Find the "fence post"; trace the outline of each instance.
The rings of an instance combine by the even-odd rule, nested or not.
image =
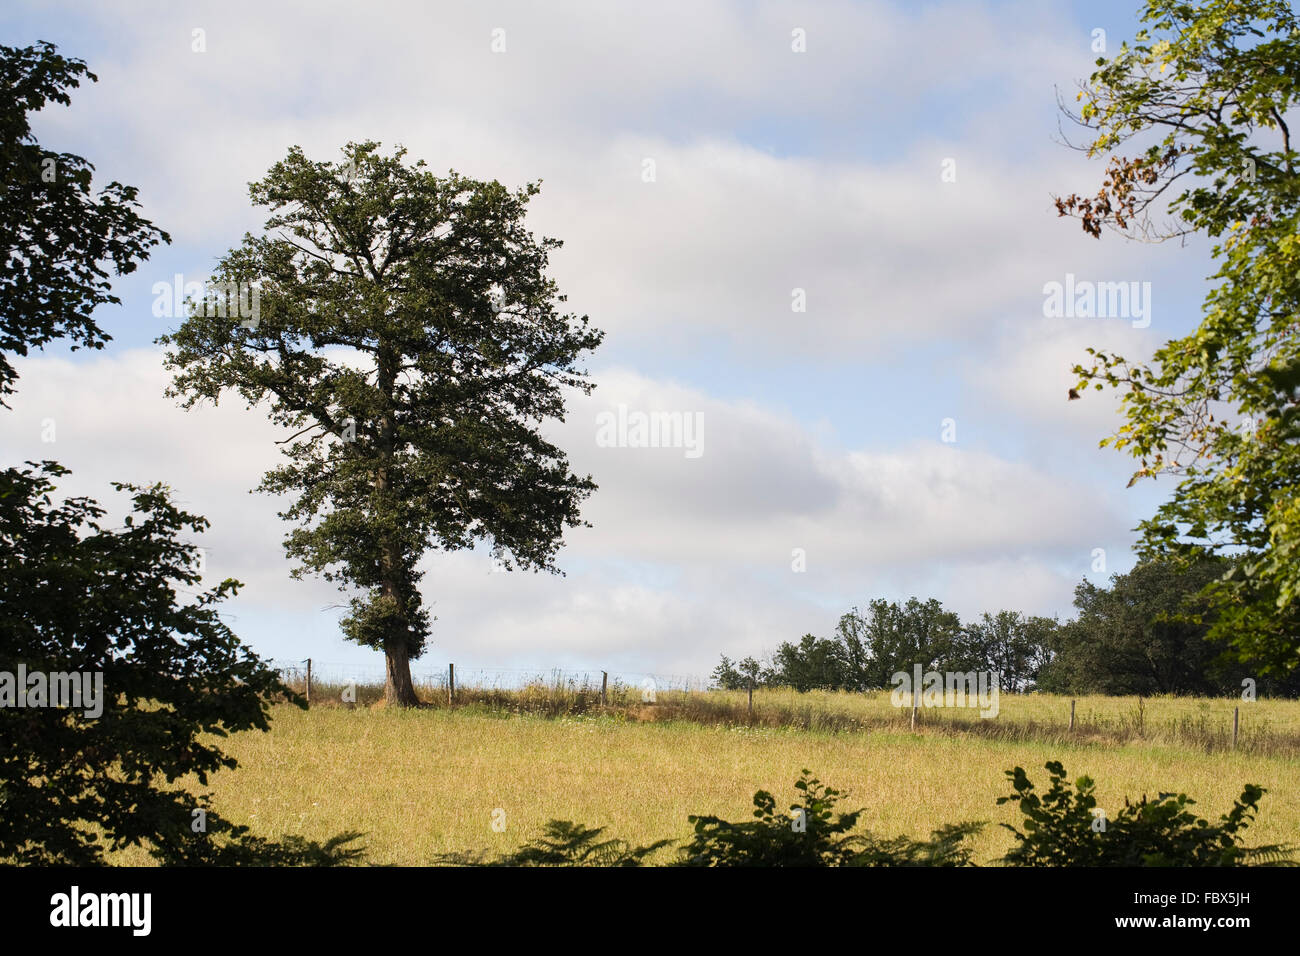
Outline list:
[[[911,725],[910,729],[914,732],[917,718],[918,702],[920,690],[918,685],[917,687],[914,687],[913,698],[913,705],[911,713]]]
[[[602,671],[602,678],[601,701],[602,706],[607,706],[607,686],[608,674],[606,671]]]
[[[1075,715],[1076,701],[1072,698],[1070,706],[1069,730],[1072,732],[1075,727]]]
[[[306,700],[308,705],[310,705],[311,699],[312,668],[311,661],[311,657],[306,660]]]
[[[1239,706],[1234,708],[1233,733],[1232,746],[1235,751],[1238,742],[1239,720]]]
[[[448,701],[449,706],[454,705],[454,691],[455,687],[454,674],[454,663],[449,663]]]
[[[752,722],[753,716],[753,696],[754,682],[752,676],[748,683],[748,718],[750,722]]]

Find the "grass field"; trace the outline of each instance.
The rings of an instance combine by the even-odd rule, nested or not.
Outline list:
[[[1067,732],[1068,698],[1003,695],[1000,715],[967,729],[936,711],[923,712],[917,732],[908,731],[908,715],[890,706],[888,695],[755,693],[755,725],[719,723],[717,715],[745,708],[745,694],[663,695],[654,706],[590,706],[553,688],[474,702],[468,690],[463,705],[406,711],[325,705],[321,690],[311,711],[277,705],[270,734],[240,733],[225,743],[241,767],[212,777],[213,804],[226,816],[269,838],[295,834],[322,840],[345,831],[361,831],[370,863],[420,865],[445,852],[482,849],[503,852],[539,835],[543,823],[555,817],[608,828],[608,834],[637,843],[689,836],[689,813],[714,813],[730,819],[748,819],[754,790],[769,789],[783,806],[796,798],[791,785],[805,766],[826,783],[850,792],[841,809],[866,808],[861,824],[881,836],[923,836],[939,824],[980,819],[989,824],[975,842],[976,861],[986,863],[1010,847],[1010,834],[995,824],[1017,820],[1015,809],[994,802],[1011,791],[1002,771],[1021,764],[1042,788],[1046,783],[1045,761],[1059,758],[1072,778],[1086,773],[1098,782],[1099,806],[1119,808],[1124,797],[1176,790],[1196,798],[1200,815],[1217,820],[1248,781],[1268,788],[1247,843],[1300,842],[1300,701],[1145,699],[1139,719],[1136,699],[1080,698],[1074,735]],[[1238,751],[1224,749],[1222,729],[1238,704],[1244,709]],[[497,809],[504,810],[504,833],[490,826]],[[144,855],[127,852],[115,862],[145,863]]]

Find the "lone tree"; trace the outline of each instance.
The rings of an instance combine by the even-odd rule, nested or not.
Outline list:
[[[297,146],[249,190],[254,203],[271,209],[265,237],[251,236],[221,259],[214,278],[259,306],[250,320],[196,305],[177,331],[160,338],[176,378],[168,393],[188,407],[235,389],[252,407],[268,399],[271,418],[295,433],[282,441],[288,462],[266,474],[258,490],[298,496],[280,517],[297,523],[284,542],[298,578],[308,570],[366,595],[352,598],[341,626],[348,639],[385,652],[387,703],[417,705],[408,662],[424,651],[430,625],[418,588],[417,563],[430,548],[463,549],[486,539],[503,566],[552,571],[564,528],[584,525],[578,507],[596,485],[571,473],[564,452],[543,438],[538,427],[548,418],[563,420],[565,387],[588,393],[594,386],[575,364],[604,334],[557,307],[566,300],[545,273],[554,239],[536,240],[522,225],[527,203],[539,183],[511,192],[499,183],[431,175],[422,162],[403,164],[403,148],[386,157],[368,142],[345,147],[343,163],[311,163]]]
[[[1073,195],[1056,200],[1059,213],[1079,217],[1086,232],[1099,238],[1103,227],[1151,240],[1203,233],[1213,241],[1212,253],[1218,264],[1197,330],[1160,346],[1148,364],[1093,349],[1091,366],[1077,366],[1079,392],[1087,386],[1121,388],[1126,421],[1106,444],[1129,451],[1140,464],[1130,481],[1171,474],[1180,479],[1170,499],[1140,527],[1143,558],[1176,558],[1184,567],[1219,553],[1233,557],[1227,573],[1207,589],[1217,612],[1208,637],[1230,641],[1241,658],[1281,677],[1300,667],[1300,355],[1300,159],[1287,122],[1300,98],[1300,23],[1283,0],[1213,0],[1195,5],[1177,0],[1147,0],[1134,44],[1103,60],[1080,92],[1076,120],[1092,132],[1090,155],[1112,154],[1105,183],[1095,198]],[[1167,200],[1172,223],[1157,222]]]

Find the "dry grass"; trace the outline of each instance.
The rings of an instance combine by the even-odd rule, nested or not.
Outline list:
[[[1300,837],[1300,760],[1295,755],[1300,703],[1266,701],[1244,706],[1242,750],[1225,753],[1218,744],[1225,712],[1230,725],[1233,701],[1147,700],[1139,723],[1134,700],[1081,698],[1077,710],[1081,730],[1066,734],[1069,700],[1049,697],[1002,697],[1002,715],[965,729],[948,725],[932,710],[914,735],[884,695],[756,693],[756,726],[729,725],[720,719],[745,706],[743,694],[663,695],[651,709],[629,699],[602,711],[598,697],[581,701],[537,692],[498,700],[406,711],[323,706],[324,691],[316,689],[311,712],[277,706],[271,733],[235,735],[226,745],[241,767],[213,778],[214,803],[223,814],[268,838],[294,833],[320,840],[346,830],[363,830],[370,863],[421,865],[440,853],[482,848],[498,853],[535,837],[549,818],[609,827],[608,833],[636,843],[688,836],[690,813],[716,813],[733,819],[748,818],[754,789],[769,789],[785,802],[802,767],[810,768],[826,783],[850,790],[849,806],[864,806],[863,825],[880,835],[923,835],[941,823],[970,819],[991,822],[976,842],[976,860],[986,862],[1010,847],[1010,835],[995,824],[1015,820],[1015,811],[994,801],[1010,791],[1002,772],[1018,764],[1045,783],[1044,761],[1060,758],[1072,777],[1087,773],[1098,781],[1100,806],[1119,806],[1124,797],[1178,789],[1197,799],[1200,814],[1213,819],[1228,809],[1246,781],[1269,788],[1249,843],[1296,842]],[[505,810],[506,832],[495,833],[490,825],[495,808]],[[134,853],[119,862],[146,862]]]
[[[1083,742],[1114,744],[1145,743],[1183,747],[1208,753],[1231,751],[1234,708],[1241,708],[1237,753],[1300,759],[1300,700],[1237,700],[1164,696],[1151,698],[1092,696],[1076,698],[1074,731],[1069,730],[1070,698],[1046,694],[1001,694],[997,717],[982,718],[975,708],[922,708],[918,718],[925,731],[978,736],[1000,740],[1065,744]],[[778,689],[756,689],[752,718],[745,691],[660,691],[653,706],[644,705],[640,688],[612,685],[607,695],[608,705],[602,707],[599,687],[555,681],[549,685],[533,684],[521,690],[457,688],[457,709],[476,706],[512,714],[548,717],[594,715],[625,715],[640,720],[686,720],[708,725],[755,726],[837,732],[910,730],[910,709],[893,707],[889,692],[866,694]],[[313,699],[317,707],[338,707],[343,686],[314,686]],[[421,687],[421,699],[436,710],[448,707],[445,687]],[[369,706],[382,698],[382,686],[356,686],[357,706]]]

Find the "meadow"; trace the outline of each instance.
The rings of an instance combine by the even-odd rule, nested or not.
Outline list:
[[[880,836],[924,836],[941,824],[969,820],[988,821],[973,843],[976,861],[984,865],[1011,847],[1011,835],[996,824],[1019,821],[1014,806],[994,803],[1011,789],[1002,772],[1020,764],[1042,788],[1046,783],[1045,761],[1062,760],[1072,780],[1085,773],[1098,782],[1099,806],[1119,808],[1125,797],[1179,790],[1196,799],[1199,815],[1216,821],[1248,781],[1268,788],[1247,843],[1300,842],[1300,701],[1077,697],[1075,730],[1068,730],[1069,697],[1003,694],[998,717],[981,720],[975,711],[924,709],[913,732],[908,711],[891,707],[889,695],[756,690],[752,720],[745,692],[670,692],[644,704],[637,689],[616,688],[602,706],[598,689],[553,685],[515,691],[460,689],[454,708],[436,688],[427,688],[428,708],[394,711],[372,703],[379,689],[359,688],[357,705],[340,704],[338,688],[314,687],[311,710],[276,704],[270,733],[237,733],[224,746],[241,766],[210,778],[214,804],[227,817],[268,838],[295,834],[322,840],[345,831],[360,831],[370,864],[425,865],[439,854],[468,850],[507,851],[537,836],[550,818],[581,822],[636,844],[689,837],[688,815],[713,813],[734,820],[749,818],[754,790],[767,788],[783,806],[796,799],[792,785],[804,767],[849,795],[840,809],[866,808],[861,825]],[[1233,708],[1242,710],[1237,748],[1230,746]],[[126,850],[114,862],[146,864],[145,854]]]

